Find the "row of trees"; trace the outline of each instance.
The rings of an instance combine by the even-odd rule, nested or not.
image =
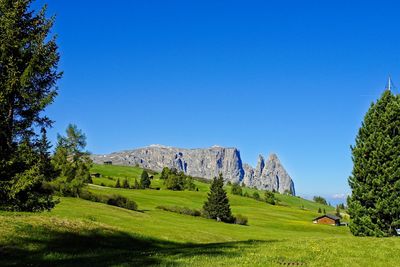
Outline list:
[[[187,190],[193,191],[196,190],[195,184],[194,183],[194,179],[190,176],[186,175],[182,172],[178,172],[175,168],[170,169],[166,167],[164,167],[161,173],[160,178],[164,181],[164,185],[165,185],[167,189],[178,191]]]
[[[123,188],[130,189],[128,188],[135,189],[143,189],[150,188],[151,182],[151,178],[146,170],[143,170],[141,175],[140,182],[137,181],[137,179],[135,179],[134,183],[131,187],[127,178],[124,179],[122,183],[121,182],[119,178],[118,177],[115,186],[117,188]]]
[[[228,182],[228,185],[231,185],[231,194],[236,195],[253,198],[257,200],[262,200],[258,192],[256,191],[251,195],[250,196],[247,192],[243,193],[243,183],[242,186],[237,183],[233,183]],[[266,190],[264,194],[264,198],[265,202],[270,203],[268,204],[275,205],[277,201],[278,200],[276,200],[274,192]]]

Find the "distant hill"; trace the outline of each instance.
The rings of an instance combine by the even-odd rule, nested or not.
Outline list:
[[[222,173],[225,180],[234,183],[243,183],[250,187],[255,187],[259,189],[275,191],[295,195],[295,189],[293,181],[281,163],[276,154],[271,154],[266,160],[260,155],[256,169],[247,164],[243,164],[241,158],[239,150],[235,148],[227,148],[218,146],[214,146],[209,148],[187,149],[171,147],[159,145],[152,145],[147,147],[113,153],[105,155],[93,155],[92,158],[96,164],[102,164],[105,162],[110,162],[114,165],[136,166],[157,171],[161,171],[163,167],[175,168],[190,176],[199,177],[210,179]]]

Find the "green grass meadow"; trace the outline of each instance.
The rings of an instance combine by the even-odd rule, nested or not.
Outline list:
[[[144,190],[122,189],[100,186],[105,180],[111,181],[107,176],[114,178],[127,178],[131,181],[140,177],[142,169],[131,167],[109,166],[101,166],[95,165],[92,171],[102,173],[102,178],[94,178],[94,184],[89,186],[90,191],[100,194],[108,194],[117,193],[136,201],[139,206],[139,211],[132,211],[116,207],[75,198],[60,198],[60,203],[51,212],[37,213],[22,213],[0,212],[0,266],[73,266],[147,266],[151,265],[168,266],[398,266],[400,261],[400,238],[361,238],[352,236],[347,227],[338,227],[312,224],[312,219],[318,215],[317,211],[320,206],[333,213],[333,208],[295,197],[278,194],[279,204],[275,206],[249,198],[228,194],[233,213],[247,216],[249,221],[247,226],[223,223],[203,218],[173,213],[157,209],[159,205],[171,205],[200,209],[207,196],[209,184],[195,181],[199,191],[170,191],[163,188],[157,174],[152,182],[152,187],[161,187],[161,190],[150,189]],[[255,190],[246,188],[249,192]]]

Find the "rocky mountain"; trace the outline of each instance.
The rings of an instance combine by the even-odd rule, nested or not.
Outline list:
[[[295,193],[294,183],[275,154],[270,155],[266,161],[260,154],[256,169],[247,164],[242,164],[240,153],[238,149],[215,146],[210,148],[198,149],[185,149],[156,145],[150,145],[152,146],[132,150],[128,150],[104,155],[92,155],[93,161],[98,164],[102,164],[107,161],[111,162],[115,165],[138,165],[143,168],[161,171],[163,167],[175,168],[193,177],[200,177],[210,179],[222,173],[225,180],[234,183],[245,183],[247,186],[256,187],[260,189],[274,190],[283,193],[288,192],[294,195]]]

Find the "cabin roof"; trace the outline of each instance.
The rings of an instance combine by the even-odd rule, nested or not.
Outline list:
[[[325,215],[320,216],[314,219],[314,221],[317,220],[322,219],[320,218],[326,217],[336,221],[336,220],[340,220],[340,218],[334,215],[329,214],[325,214]]]

